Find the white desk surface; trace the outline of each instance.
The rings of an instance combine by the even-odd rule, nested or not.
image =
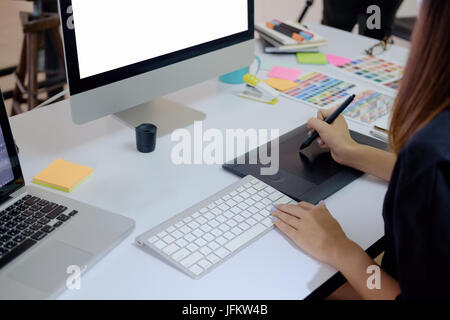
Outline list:
[[[131,235],[82,277],[81,290],[63,292],[59,299],[303,299],[337,271],[316,261],[294,246],[275,229],[199,280],[193,280],[183,273],[134,245],[135,237],[239,179],[218,165],[210,166],[204,165],[176,166],[169,160],[173,144],[169,135],[158,138],[156,153],[140,155],[135,148],[135,132],[110,116],[78,127],[70,119],[69,101],[67,100],[42,109],[29,112],[11,118],[12,129],[20,151],[20,158],[26,182],[31,183],[32,177],[58,157],[95,168],[93,176],[68,196],[135,219],[136,227]],[[206,113],[204,128],[279,128],[283,134],[301,125],[317,113],[315,109],[284,98],[275,106],[244,100],[233,95],[243,86],[226,85],[214,79],[169,95],[169,98]],[[367,174],[325,200],[329,209],[338,220],[349,237],[366,249],[383,236],[382,205],[387,184]],[[375,43],[375,40],[314,24],[311,28],[328,38],[329,45],[320,50],[325,53],[332,53],[352,58],[362,54],[364,49]],[[305,73],[310,70],[335,72],[331,66],[317,66],[297,65],[294,55],[264,55],[258,46],[257,53],[263,60],[263,70],[275,64],[299,68]],[[408,53],[406,49],[395,46],[383,55],[405,63]],[[350,123],[352,129],[368,134],[369,128]],[[259,75],[264,78],[266,71],[262,70]]]

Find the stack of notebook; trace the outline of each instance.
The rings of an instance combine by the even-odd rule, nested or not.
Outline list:
[[[318,52],[318,47],[327,45],[327,40],[318,34],[311,31],[305,27],[295,22],[290,21],[282,22],[275,19],[264,24],[256,24],[255,28],[263,39],[270,45],[265,48],[265,52],[270,53],[284,53],[307,52]]]

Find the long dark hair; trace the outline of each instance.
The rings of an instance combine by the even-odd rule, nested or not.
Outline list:
[[[424,0],[413,34],[411,51],[395,103],[390,128],[390,147],[395,153],[399,152],[416,132],[428,123],[437,115],[450,106],[449,94],[450,90],[450,58],[450,0]]]

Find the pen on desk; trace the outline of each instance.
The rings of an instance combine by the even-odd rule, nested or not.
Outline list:
[[[325,121],[329,124],[333,123],[336,119],[351,103],[354,99],[356,95],[353,94],[343,102],[343,104],[336,109]],[[315,139],[319,137],[319,134],[315,130],[302,144],[300,147],[300,150],[307,148]]]

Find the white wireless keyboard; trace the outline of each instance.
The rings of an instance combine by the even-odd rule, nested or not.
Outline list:
[[[135,240],[139,245],[157,252],[175,266],[194,278],[199,278],[219,264],[273,228],[273,223],[269,213],[273,205],[295,203],[295,201],[261,181],[251,176],[246,176],[245,178],[177,215],[140,236]]]

